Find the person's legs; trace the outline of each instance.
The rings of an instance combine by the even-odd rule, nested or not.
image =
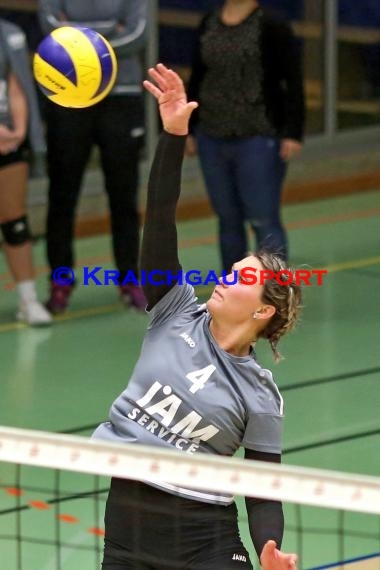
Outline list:
[[[105,185],[108,196],[111,216],[112,242],[115,261],[122,282],[130,270],[138,277],[139,231],[138,197],[139,179],[139,163],[144,140],[143,100],[139,97],[119,96],[111,96],[101,103],[97,117],[96,138],[100,148],[102,166],[105,179]],[[130,285],[124,288],[129,291],[128,302],[140,309],[145,309],[146,303],[141,288]]]
[[[43,325],[51,323],[51,318],[43,306],[37,300],[34,281],[34,273],[32,257],[32,245],[26,211],[26,205],[28,166],[25,161],[11,162],[11,157],[8,157],[9,164],[0,167],[0,224],[4,240],[3,248],[9,268],[16,283],[20,301],[20,307],[17,317],[31,325]]]
[[[3,224],[19,219],[26,216],[26,202],[27,188],[28,166],[26,162],[19,162],[0,169],[0,223]],[[25,241],[21,237],[19,241],[24,242],[11,245],[12,238],[7,242],[5,239],[3,247],[10,270],[16,282],[34,279],[31,242],[30,237]],[[13,241],[17,241],[16,235]]]
[[[286,164],[279,155],[279,141],[271,137],[264,137],[259,136],[242,140],[236,148],[237,153],[235,157],[236,173],[240,197],[244,205],[245,219],[248,220],[256,235],[258,249],[265,249],[280,255],[286,259],[288,254],[286,233],[281,221],[280,212],[281,193],[286,170]]]
[[[232,161],[234,154],[234,141],[222,141],[207,136],[198,131],[197,136],[198,152],[201,166],[206,186],[211,203],[218,217],[219,229],[219,243],[221,254],[223,270],[230,271],[233,264],[247,254],[247,239],[244,221],[244,209],[237,190]]]
[[[48,206],[46,236],[48,261],[51,272],[51,279],[55,269],[62,267],[72,268],[74,264],[72,243],[73,239],[75,210],[78,199],[84,171],[92,148],[92,137],[93,109],[66,109],[52,103],[48,103],[46,116],[47,122],[47,141],[48,151],[47,155],[49,183]],[[60,287],[52,283],[51,295],[47,305],[50,311],[54,313],[62,312],[66,307],[71,286]]]

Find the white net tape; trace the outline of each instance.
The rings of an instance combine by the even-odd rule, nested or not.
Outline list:
[[[0,427],[0,461],[78,472],[135,479],[143,481],[155,480],[202,490],[211,490],[245,496],[266,497],[287,502],[363,512],[380,514],[380,478],[316,469],[249,461],[237,458],[227,458],[211,455],[188,455],[182,452],[137,445],[123,445],[101,442],[82,437],[11,428]]]

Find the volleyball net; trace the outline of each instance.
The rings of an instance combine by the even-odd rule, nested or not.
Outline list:
[[[380,570],[380,478],[315,469],[265,463],[217,456],[191,455],[182,452],[137,445],[122,445],[91,440],[85,437],[0,427],[0,559],[7,570],[66,570],[74,568],[93,570],[101,568],[104,531],[103,518],[110,477],[128,478],[142,481],[158,480],[188,488],[234,494],[236,498],[240,515],[239,522],[243,541],[252,554],[243,496],[253,496],[283,501],[286,522],[283,550],[297,552],[300,557],[299,569],[306,570],[331,567],[366,570]]]

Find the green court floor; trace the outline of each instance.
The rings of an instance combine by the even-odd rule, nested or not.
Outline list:
[[[286,414],[284,448],[284,463],[380,476],[380,190],[341,198],[284,207],[283,214],[289,233],[292,262],[296,267],[323,268],[329,270],[321,286],[313,285],[304,289],[304,312],[299,328],[280,344],[285,358],[278,366],[273,364],[270,352],[264,342],[258,349],[259,362],[272,369],[284,397]],[[123,308],[118,300],[116,288],[112,286],[79,285],[74,293],[69,311],[48,329],[35,330],[14,322],[16,296],[3,257],[0,261],[0,333],[1,375],[0,425],[87,435],[95,425],[106,418],[111,403],[124,387],[137,357],[147,320],[146,316]],[[352,558],[372,555],[380,551],[380,524],[378,519],[348,513],[344,522],[336,511],[304,508],[301,513],[291,504],[286,507],[288,525],[283,548],[299,548],[296,529],[304,524],[301,567],[305,570]],[[219,270],[215,220],[211,218],[180,223],[179,230],[182,263],[185,269]],[[83,266],[113,268],[108,235],[76,241],[77,267],[80,277]],[[3,534],[11,533],[9,520],[2,513],[11,499],[0,488],[0,559],[7,559],[6,570],[20,570],[15,566],[12,538],[2,541]],[[35,260],[38,273],[38,288],[42,299],[46,296],[47,276],[44,254],[44,244],[41,239],[35,246]],[[49,557],[42,566],[40,556],[27,555],[23,570],[45,570],[57,568]],[[67,568],[94,569],[94,557],[88,562],[67,556]],[[0,464],[0,483],[8,483],[9,467]],[[70,526],[74,541],[81,543],[81,531]],[[199,287],[199,298],[207,298],[208,287]],[[34,527],[44,524],[33,519],[26,526]],[[247,532],[242,511],[242,533],[247,539]]]

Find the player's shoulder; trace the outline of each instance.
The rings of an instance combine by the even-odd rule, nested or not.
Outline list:
[[[197,298],[193,287],[187,283],[181,285],[177,283],[158,302],[149,312],[150,322],[148,326],[148,330],[163,325],[177,324],[179,319],[186,320],[195,318],[201,313],[206,311],[205,305],[200,305]]]
[[[275,408],[282,411],[283,405],[283,400],[280,391],[274,378],[272,371],[262,366],[258,363],[254,354],[253,353],[249,368],[246,371],[245,377],[246,381],[246,388],[251,394],[252,390],[255,394],[255,397],[252,401],[252,405],[258,405],[260,409],[265,402],[271,401],[275,403]]]
[[[208,314],[207,304],[205,303],[198,303],[198,299],[196,297],[195,300],[193,311],[193,314],[195,317],[201,315],[208,315],[209,313]]]
[[[269,408],[272,409],[272,404],[274,404],[277,411],[280,415],[283,415],[283,399],[282,395],[271,370],[264,368],[260,367],[258,372],[260,389],[264,397],[263,401],[270,403]]]

